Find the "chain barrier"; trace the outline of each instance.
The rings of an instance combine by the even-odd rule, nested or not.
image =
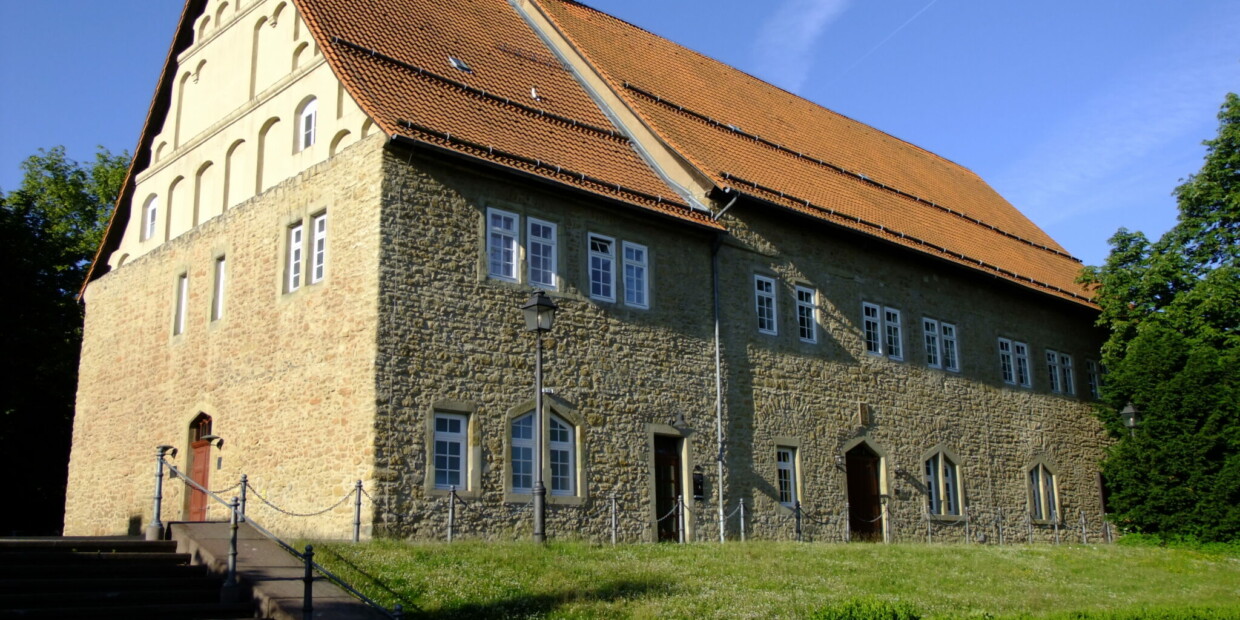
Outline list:
[[[222,495],[240,487],[242,483],[238,482],[231,486],[223,489],[213,490],[211,492],[218,495]]]
[[[312,517],[321,515],[331,511],[342,505],[355,494],[356,489],[352,490],[331,506],[320,511],[307,513],[298,513],[286,510],[272,503],[260,493],[250,484],[249,491],[263,503],[274,510],[287,516],[296,517]]]

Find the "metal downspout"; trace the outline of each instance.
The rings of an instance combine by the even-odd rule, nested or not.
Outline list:
[[[721,354],[721,321],[718,255],[724,233],[720,232],[715,235],[711,249],[711,257],[715,358],[716,407],[717,463],[717,503],[719,531],[719,543],[725,542],[724,458],[725,452],[723,425],[723,388]],[[739,197],[738,192],[726,206],[711,218],[716,221],[729,209],[733,206]]]

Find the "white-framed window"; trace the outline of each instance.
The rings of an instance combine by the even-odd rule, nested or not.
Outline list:
[[[754,279],[755,305],[758,332],[765,334],[777,335],[778,331],[776,319],[776,309],[775,279],[755,274]]]
[[[286,280],[286,292],[290,293],[300,289],[302,280],[303,258],[304,224],[299,220],[288,228],[287,237]]]
[[[1060,368],[1062,372],[1062,385],[1063,393],[1070,395],[1075,395],[1075,384],[1073,366],[1073,361],[1071,355],[1060,352]]]
[[[886,350],[888,357],[895,360],[903,360],[902,349],[901,317],[899,310],[884,307],[884,329]]]
[[[1030,514],[1034,520],[1047,521],[1057,521],[1060,514],[1057,499],[1057,492],[1055,474],[1044,464],[1038,463],[1027,470]]]
[[[817,307],[816,290],[802,286],[795,286],[796,300],[796,312],[799,336],[802,341],[809,343],[817,343],[817,328],[816,321]]]
[[[575,455],[576,449],[575,432],[572,426],[557,416],[551,415],[549,419],[549,431],[548,452],[551,475],[550,493],[554,495],[569,496],[576,494],[576,476]]]
[[[863,302],[863,332],[866,348],[866,352],[873,355],[882,355],[881,324],[881,308],[877,305]]]
[[[224,315],[224,306],[226,286],[226,258],[223,254],[215,258],[213,271],[214,279],[214,283],[212,295],[212,301],[210,317],[213,322],[222,319]]]
[[[1015,368],[1012,350],[1012,340],[1005,338],[998,338],[998,349],[1002,379],[1006,383],[1016,385]]]
[[[1062,392],[1062,369],[1060,365],[1060,357],[1058,352],[1047,348],[1045,355],[1047,366],[1049,382],[1049,386],[1052,392],[1057,393]]]
[[[189,293],[188,288],[188,273],[182,273],[178,275],[176,284],[174,314],[173,334],[178,335],[183,334],[186,328],[187,312],[187,306]]]
[[[961,512],[961,498],[958,466],[946,452],[940,450],[934,453],[924,461],[925,482],[927,489],[927,509],[930,515],[951,516],[959,516]]]
[[[622,244],[622,256],[623,260],[625,304],[633,307],[644,308],[649,308],[648,293],[648,252],[646,246],[625,241]]]
[[[776,451],[777,477],[777,485],[780,504],[789,507],[795,507],[798,500],[797,489],[797,470],[796,447],[777,446]]]
[[[510,442],[511,489],[515,493],[532,493],[534,476],[534,452],[535,448],[534,433],[534,417],[532,412],[514,419],[511,423]]]
[[[597,300],[615,302],[614,288],[615,284],[614,255],[615,242],[614,238],[592,233],[588,233],[588,262],[590,297]]]
[[[158,196],[152,195],[145,204],[142,229],[141,240],[148,240],[155,237],[158,214]]]
[[[309,283],[313,284],[322,281],[325,276],[327,228],[327,215],[325,212],[314,216],[312,220],[312,232],[313,236],[312,245],[312,263]]]
[[[1102,384],[1101,366],[1096,360],[1086,360],[1087,384],[1088,393],[1090,397],[1095,400],[1100,399],[1100,391]]]
[[[518,240],[518,226],[519,218],[516,214],[491,208],[487,208],[487,239],[488,275],[494,278],[513,282],[517,282]]]
[[[299,115],[298,128],[298,150],[306,150],[315,144],[315,140],[317,119],[317,99],[312,99],[306,102]]]
[[[468,419],[466,415],[450,413],[435,413],[434,418],[433,452],[434,466],[434,488],[439,489],[467,489],[468,433]]]
[[[1028,346],[1026,343],[1013,341],[1012,345],[1015,362],[1016,378],[1020,385],[1027,388],[1032,386],[1031,370],[1028,352]]]
[[[556,224],[529,217],[527,223],[527,234],[528,278],[530,284],[546,290],[553,290],[557,289],[556,274],[556,250],[557,228]]]
[[[939,323],[937,320],[923,317],[923,331],[925,346],[926,362],[929,367],[936,368],[942,368],[941,345]]]
[[[958,372],[960,368],[958,345],[957,330],[955,325],[944,322],[940,324],[941,331],[942,361],[944,369]]]

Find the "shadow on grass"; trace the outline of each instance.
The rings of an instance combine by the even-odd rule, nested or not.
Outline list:
[[[565,604],[576,601],[587,602],[607,602],[619,600],[671,595],[675,588],[667,582],[651,580],[616,580],[601,583],[595,587],[587,590],[541,594],[527,593],[483,603],[469,603],[432,611],[420,611],[408,614],[408,618],[444,619],[471,618],[521,618],[545,615]]]
[[[410,600],[376,576],[366,571],[349,559],[332,548],[328,547],[321,550],[320,554],[325,551],[332,554],[337,560],[349,570],[365,579],[375,587],[387,593],[393,601],[401,604],[407,617],[416,617],[420,613],[417,604]]]

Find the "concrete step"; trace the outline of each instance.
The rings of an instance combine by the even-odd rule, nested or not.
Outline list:
[[[70,606],[51,608],[25,609],[0,609],[0,620],[19,619],[58,619],[73,618],[155,620],[181,619],[188,620],[251,618],[255,617],[253,604],[249,602],[230,604],[165,604],[106,607],[74,607]]]
[[[131,565],[173,565],[190,564],[191,556],[186,553],[152,552],[143,551],[139,552],[65,551],[41,551],[11,551],[0,554],[0,565],[26,565],[68,564],[81,565],[106,565],[110,566]]]
[[[161,569],[159,576],[147,577],[123,577],[110,574],[103,577],[75,577],[64,575],[49,577],[26,578],[22,576],[0,580],[0,595],[11,593],[62,592],[71,586],[75,591],[86,592],[130,588],[141,590],[185,589],[205,589],[218,591],[222,584],[222,579],[217,577],[208,577],[204,566],[203,569],[171,576],[164,575]]]
[[[23,538],[0,538],[0,555],[8,552],[53,551],[103,552],[176,552],[176,541],[149,541],[132,537],[25,537]]]
[[[0,580],[29,578],[33,579],[46,578],[102,578],[106,577],[145,578],[171,577],[182,578],[205,577],[208,573],[208,567],[199,565],[129,564],[105,563],[86,563],[75,565],[53,563],[28,565],[8,564],[0,562]]]
[[[76,582],[64,582],[62,591],[20,592],[0,593],[0,609],[63,607],[90,607],[147,605],[162,604],[219,603],[220,591],[218,585],[213,589],[204,588],[138,589],[134,587],[110,588],[94,590],[81,590]]]

